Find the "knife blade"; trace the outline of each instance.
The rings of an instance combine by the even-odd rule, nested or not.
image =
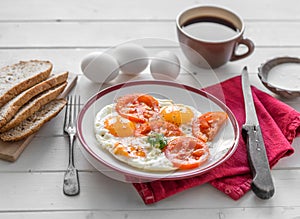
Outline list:
[[[247,147],[248,155],[248,159],[252,174],[253,178],[251,185],[252,190],[259,198],[264,199],[268,199],[272,197],[275,191],[274,185],[267,156],[263,138],[256,112],[251,90],[247,67],[245,66],[242,71],[242,87],[244,98],[246,117],[245,123],[242,127],[242,135],[246,143]]]

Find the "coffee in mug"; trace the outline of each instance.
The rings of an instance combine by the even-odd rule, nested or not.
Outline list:
[[[211,68],[216,68],[230,61],[238,60],[248,56],[254,51],[254,45],[251,40],[243,38],[244,29],[245,29],[242,19],[236,14],[227,9],[215,6],[196,6],[183,11],[178,15],[176,20],[177,24],[177,33],[181,48],[186,57],[194,64],[200,67]],[[237,47],[242,44],[247,47],[247,51],[242,54],[236,54]]]

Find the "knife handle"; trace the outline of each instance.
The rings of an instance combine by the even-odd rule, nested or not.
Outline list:
[[[242,128],[242,134],[247,146],[248,152],[248,157],[249,163],[253,176],[253,180],[251,186],[253,191],[259,198],[264,199],[268,199],[272,197],[275,191],[273,182],[271,174],[268,160],[260,127],[259,125],[249,125],[245,124]]]

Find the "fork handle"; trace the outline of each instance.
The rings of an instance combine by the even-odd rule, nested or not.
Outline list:
[[[73,196],[78,195],[80,191],[79,186],[78,170],[74,167],[73,150],[74,146],[75,136],[74,134],[70,134],[69,137],[69,162],[68,167],[66,171],[64,176],[63,189],[64,194],[71,196]]]
[[[74,148],[75,136],[76,138],[75,134],[71,134],[73,133],[69,134],[69,162],[68,166],[74,166]]]
[[[63,190],[64,194],[71,196],[73,196],[78,195],[80,191],[79,186],[78,172],[76,168],[73,167],[75,166],[69,166],[64,176]]]

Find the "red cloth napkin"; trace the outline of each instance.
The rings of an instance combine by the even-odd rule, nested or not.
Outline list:
[[[252,178],[249,167],[248,162],[246,146],[242,137],[240,137],[237,149],[233,155],[226,161],[216,168],[202,175],[190,178],[178,180],[171,180],[167,181],[161,180],[144,183],[133,183],[134,186],[142,198],[145,204],[149,204],[157,202],[172,195],[190,188],[201,185],[205,183],[209,183],[235,200],[241,198],[245,193],[251,189],[251,185]],[[292,141],[300,132],[300,113],[289,106],[283,103],[271,96],[252,86],[253,98],[261,127],[268,157],[271,169],[282,157],[291,155],[294,151],[291,145]],[[245,121],[245,116],[244,103],[241,85],[241,77],[237,76],[221,83],[204,89],[206,91],[224,101],[226,105],[230,108],[236,117],[241,128]],[[219,91],[223,88],[223,93]]]

